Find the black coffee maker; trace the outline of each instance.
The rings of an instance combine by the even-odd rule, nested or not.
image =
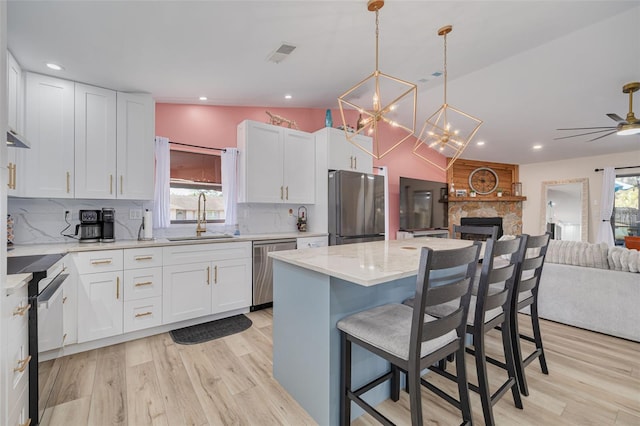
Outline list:
[[[115,209],[111,208],[104,208],[101,210],[80,210],[79,213],[80,224],[76,225],[76,235],[81,243],[98,242],[115,242]]]
[[[101,223],[102,227],[101,242],[115,242],[115,209],[111,208],[103,208],[102,211]]]

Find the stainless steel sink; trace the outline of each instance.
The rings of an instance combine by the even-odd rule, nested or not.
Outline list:
[[[194,241],[200,240],[223,239],[228,239],[233,238],[233,235],[223,234],[213,234],[211,235],[193,236],[171,237],[167,238],[167,240],[172,241]]]

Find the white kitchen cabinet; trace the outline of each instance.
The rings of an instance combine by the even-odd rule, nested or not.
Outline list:
[[[7,102],[8,106],[7,113],[8,122],[7,123],[9,131],[22,132],[23,108],[24,96],[22,80],[22,72],[21,68],[11,53],[7,50]]]
[[[21,158],[17,181],[25,183],[19,195],[27,197],[56,198],[74,198],[74,83],[69,81],[32,73],[26,73],[25,106],[25,136],[31,143],[31,148],[20,153]]]
[[[162,290],[163,286],[162,247],[147,247],[149,248],[130,249],[124,250],[124,333],[162,325]]]
[[[154,198],[154,178],[155,168],[154,145],[155,126],[154,122],[155,112],[153,98],[149,95],[117,92],[117,199],[150,200]]]
[[[241,308],[251,305],[252,299],[252,290],[251,286],[246,284],[251,282],[252,264],[250,258],[239,258],[241,259],[226,260],[213,262],[212,293],[212,313],[219,313]]]
[[[112,336],[123,333],[123,308],[122,271],[115,271],[80,275],[78,290],[78,342],[80,343]]]
[[[232,242],[228,243],[202,244],[165,247],[163,253],[163,325],[178,321],[249,307],[251,303],[252,290],[251,283],[251,242]]]
[[[238,202],[305,204],[315,204],[315,140],[312,134],[295,130],[247,120],[238,125],[237,144],[239,151],[239,189]]]
[[[327,155],[327,169],[332,170],[348,170],[368,173],[372,173],[373,165],[373,157],[366,152],[347,140],[343,130],[332,128],[324,128],[314,133],[317,143],[326,145]],[[372,138],[364,135],[354,135],[354,139],[360,145],[366,147],[370,152],[372,148]]]
[[[78,274],[77,306],[78,318],[78,343],[94,340],[121,334],[123,330],[123,310],[124,296],[123,273],[123,250],[107,250],[101,251],[81,252],[72,254]]]
[[[166,324],[211,314],[211,262],[201,262],[181,265],[164,266],[163,271],[163,323]]]
[[[106,199],[115,198],[116,184],[116,91],[75,83],[75,154],[74,169],[75,197],[86,199]]]

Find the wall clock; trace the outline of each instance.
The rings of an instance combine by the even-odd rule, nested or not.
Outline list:
[[[489,194],[496,190],[498,186],[498,177],[495,171],[487,167],[481,167],[472,171],[469,176],[469,185],[472,190],[479,194],[484,195]]]

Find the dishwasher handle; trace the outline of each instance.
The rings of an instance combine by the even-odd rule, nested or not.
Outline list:
[[[275,245],[282,244],[296,244],[298,240],[294,239],[281,239],[279,240],[274,240],[254,241],[253,244],[254,247],[258,247]]]

